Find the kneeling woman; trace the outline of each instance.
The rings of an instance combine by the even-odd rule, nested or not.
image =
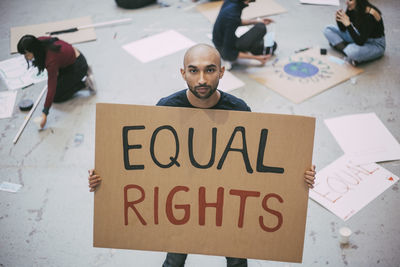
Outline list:
[[[336,13],[336,18],[337,26],[331,25],[325,28],[324,33],[330,44],[336,49],[344,53],[350,62],[354,65],[361,62],[373,60],[379,58],[384,54],[386,43],[385,44],[384,25],[380,10],[366,0],[346,0],[347,8],[346,12],[339,10]]]
[[[65,101],[71,98],[79,90],[86,88],[94,92],[94,82],[92,79],[92,75],[85,58],[78,50],[68,43],[57,38],[47,37],[41,37],[37,38],[32,35],[24,35],[19,41],[17,47],[19,53],[24,55],[29,65],[29,61],[33,60],[33,66],[38,67],[39,73],[46,69],[48,76],[48,87],[47,94],[42,114],[42,119],[40,125],[42,129],[45,126],[50,107],[54,101],[56,103]]]

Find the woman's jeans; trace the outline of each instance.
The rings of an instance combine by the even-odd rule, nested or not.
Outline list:
[[[356,44],[347,30],[342,32],[336,25],[328,25],[324,30],[324,35],[328,40],[331,45],[334,46],[342,42],[347,42],[348,44],[343,51],[349,59],[356,61],[359,63],[376,59],[380,57],[384,54],[386,44],[384,36],[379,38],[370,38],[361,46]]]

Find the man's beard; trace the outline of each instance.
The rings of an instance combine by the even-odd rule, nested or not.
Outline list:
[[[218,83],[214,88],[210,86],[198,86],[192,87],[188,86],[190,91],[198,98],[201,99],[207,99],[214,94],[217,89]],[[208,87],[209,89],[208,93],[205,95],[200,95],[195,89],[200,87]]]

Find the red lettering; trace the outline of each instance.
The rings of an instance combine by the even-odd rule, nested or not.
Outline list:
[[[239,214],[238,227],[241,228],[243,227],[244,216],[245,210],[246,201],[247,197],[258,197],[260,196],[260,192],[253,191],[239,190],[235,190],[233,189],[229,191],[231,195],[235,195],[240,196],[240,207]]]
[[[159,200],[158,202],[159,196],[159,189],[160,188],[156,187],[154,189],[154,222],[157,226],[159,220],[158,219],[158,208]]]
[[[213,203],[206,203],[205,196],[206,187],[200,187],[199,190],[199,225],[205,225],[205,208],[208,207],[215,207],[216,209],[216,226],[221,226],[222,224],[223,211],[224,197],[224,188],[220,187],[217,190],[217,202]]]
[[[311,190],[313,191],[322,197],[331,202],[334,203],[343,197],[343,195],[339,193],[332,191],[331,191],[328,189],[324,188],[325,190],[325,192],[319,191],[317,191],[321,189],[322,188],[318,187],[319,183],[317,183],[313,186],[315,187]]]
[[[124,188],[124,213],[125,225],[128,225],[128,209],[131,208],[132,208],[135,213],[142,224],[145,225],[147,224],[134,205],[139,203],[143,201],[145,198],[145,192],[142,187],[141,187],[137,185],[126,185]],[[130,189],[134,189],[132,188],[137,189],[141,192],[141,197],[137,200],[128,202],[127,197],[127,191]]]
[[[191,204],[173,204],[173,201],[176,194],[181,191],[186,192],[190,191],[189,187],[185,186],[174,186],[169,192],[165,201],[165,207],[167,219],[174,225],[182,225],[187,223],[190,219],[190,214]],[[216,208],[215,223],[216,226],[222,226],[223,218],[223,211],[225,202],[224,195],[224,187],[218,187],[217,189],[215,202],[206,202],[206,187],[200,186],[198,190],[199,225],[206,225],[206,208]],[[145,199],[145,191],[140,185],[130,184],[124,187],[124,221],[125,225],[128,225],[128,210],[131,208],[142,225],[147,225],[147,223],[139,211],[136,204],[142,203]],[[283,224],[283,213],[268,207],[268,202],[270,198],[275,198],[282,204],[284,201],[281,196],[275,193],[269,193],[263,198],[261,203],[264,210],[268,213],[274,215],[277,219],[277,223],[275,226],[271,227],[265,225],[263,216],[259,216],[259,224],[262,229],[267,232],[274,232],[280,229]],[[238,228],[243,228],[246,208],[246,202],[248,197],[260,197],[260,192],[256,191],[252,191],[235,189],[231,189],[228,194],[240,197],[240,201],[238,219]],[[159,220],[160,190],[157,186],[153,188],[154,190],[153,215],[154,225],[159,225]],[[182,210],[183,214],[182,218],[177,218],[174,214],[174,210]],[[128,192],[132,198],[133,195],[137,198],[132,201],[128,201]],[[130,192],[131,188],[135,190],[134,192]]]
[[[259,217],[259,223],[261,227],[264,231],[270,232],[274,232],[276,231],[282,226],[283,222],[283,217],[281,213],[275,210],[270,209],[267,204],[268,199],[272,197],[276,198],[281,203],[283,203],[283,199],[278,195],[274,193],[270,193],[264,197],[262,202],[262,206],[264,209],[266,211],[274,215],[278,218],[278,222],[276,226],[271,228],[264,225],[262,216]]]
[[[172,206],[172,201],[174,196],[177,192],[182,191],[188,192],[189,188],[185,186],[177,186],[172,189],[168,195],[166,202],[166,214],[169,221],[173,224],[177,225],[181,225],[187,223],[190,217],[190,206],[189,204],[181,205],[175,205],[174,207],[177,209],[183,209],[184,211],[184,215],[182,219],[181,220],[175,219],[177,218],[173,215]]]

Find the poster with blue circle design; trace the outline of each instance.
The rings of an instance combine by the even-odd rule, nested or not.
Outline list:
[[[275,71],[279,76],[281,78],[291,80],[296,80],[302,83],[316,83],[320,81],[320,80],[329,79],[333,74],[330,66],[322,60],[314,57],[308,56],[301,57],[289,57],[288,62],[281,67],[277,67]]]
[[[277,92],[295,103],[299,103],[313,96],[318,94],[327,89],[347,80],[363,71],[362,69],[354,67],[338,57],[331,55],[320,55],[320,48],[313,48],[300,53],[295,53],[284,59],[276,58],[271,60],[272,63],[268,64],[255,73],[250,76],[268,88]]]

